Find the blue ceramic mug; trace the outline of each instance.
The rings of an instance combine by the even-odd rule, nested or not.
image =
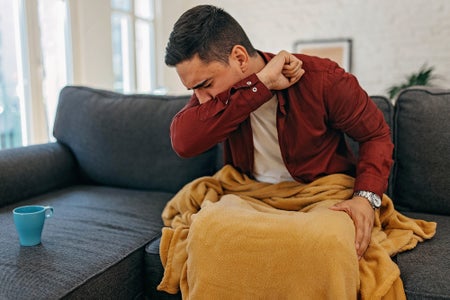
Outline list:
[[[37,245],[41,243],[41,236],[45,220],[53,215],[53,207],[49,206],[31,205],[27,206],[18,207],[13,210],[13,216],[16,227],[19,237],[20,244],[23,246],[32,246]]]

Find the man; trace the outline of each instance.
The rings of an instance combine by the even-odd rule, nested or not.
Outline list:
[[[355,176],[354,197],[329,208],[347,213],[353,221],[355,228],[355,247],[358,258],[362,257],[368,246],[374,221],[374,210],[380,207],[380,198],[387,187],[388,178],[392,161],[392,145],[390,137],[390,130],[381,113],[352,75],[347,73],[335,63],[329,60],[281,51],[276,55],[255,50],[242,28],[229,14],[214,6],[202,5],[193,8],[184,13],[175,24],[167,45],[165,61],[167,65],[174,66],[182,82],[193,94],[189,102],[174,118],[171,127],[171,137],[174,150],[182,157],[191,157],[199,154],[223,141],[225,162],[245,174],[260,181],[275,183],[282,181],[310,182],[325,175],[343,173]],[[355,159],[344,139],[344,132],[360,143],[359,159]]]

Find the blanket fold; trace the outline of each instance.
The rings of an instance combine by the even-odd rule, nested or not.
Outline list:
[[[311,183],[285,182],[274,184],[257,182],[240,173],[231,166],[226,166],[211,177],[202,177],[186,185],[167,204],[162,215],[164,225],[160,247],[161,260],[165,269],[163,278],[157,289],[176,294],[181,289],[183,299],[206,299],[223,295],[222,299],[241,299],[243,290],[254,299],[267,299],[282,295],[284,299],[295,299],[308,293],[320,297],[318,293],[325,292],[349,298],[356,297],[363,299],[405,299],[399,268],[390,257],[400,252],[412,249],[420,242],[433,237],[436,230],[436,223],[408,218],[395,210],[391,199],[384,194],[381,208],[377,210],[370,244],[363,258],[358,261],[354,247],[354,226],[348,214],[327,209],[336,203],[352,198],[354,179],[348,175],[336,174],[323,177]],[[321,281],[317,278],[336,282],[336,286],[314,287]],[[324,241],[317,240],[316,236],[324,236]]]

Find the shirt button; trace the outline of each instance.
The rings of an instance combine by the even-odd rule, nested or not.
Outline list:
[[[255,87],[253,87],[252,90],[253,92],[257,92],[258,89]]]
[[[247,81],[246,83],[248,86],[252,85],[252,82],[251,81]]]

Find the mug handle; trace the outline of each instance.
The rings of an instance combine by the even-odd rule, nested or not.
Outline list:
[[[50,206],[46,206],[44,207],[45,213],[45,217],[48,218],[52,217],[54,209],[52,209],[54,208]]]

